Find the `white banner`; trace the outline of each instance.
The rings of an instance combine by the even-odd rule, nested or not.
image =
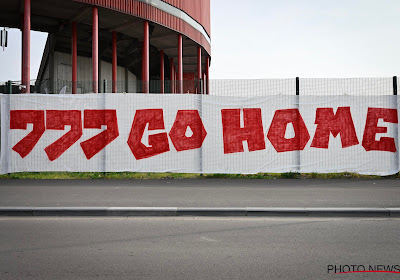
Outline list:
[[[74,95],[0,95],[1,107],[1,147],[0,168],[1,174],[28,171],[113,172],[131,171],[136,172],[221,173],[244,173],[315,172],[319,173],[348,172],[367,174],[387,175],[399,172],[399,127],[398,123],[399,103],[397,96],[273,96],[246,98],[194,95],[98,94]]]

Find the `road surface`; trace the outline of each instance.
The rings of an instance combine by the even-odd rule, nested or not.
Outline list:
[[[295,218],[101,218],[0,218],[0,279],[163,279],[303,279],[399,279],[399,274],[377,273],[335,274],[328,272],[329,265],[361,265],[367,266],[386,265],[400,265],[400,219],[365,219],[349,218],[345,219]]]

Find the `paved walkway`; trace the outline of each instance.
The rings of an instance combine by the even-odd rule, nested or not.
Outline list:
[[[329,208],[333,207],[384,208],[400,208],[400,180],[392,179],[373,180],[357,179],[323,180],[316,179],[304,180],[254,180],[206,179],[180,180],[22,180],[15,180],[1,179],[0,184],[0,207],[144,207],[285,207],[318,207]]]

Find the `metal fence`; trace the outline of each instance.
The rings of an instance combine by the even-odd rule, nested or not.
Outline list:
[[[277,79],[240,79],[210,80],[208,85],[206,81],[193,81],[189,80],[179,81],[175,81],[167,80],[163,82],[159,80],[143,81],[138,80],[130,81],[116,81],[117,92],[122,93],[138,93],[145,92],[147,87],[150,93],[159,94],[163,93],[167,94],[176,93],[206,94],[218,96],[253,97],[257,96],[286,95],[320,96],[331,95],[368,96],[397,95],[398,88],[397,77],[369,78],[299,78]],[[71,94],[73,86],[72,81],[58,80],[40,80],[35,81],[31,81],[31,92],[46,94]],[[21,93],[21,81],[7,81],[0,83],[0,93],[12,94]],[[78,81],[76,85],[76,93],[80,94],[93,93],[93,81]],[[112,80],[103,80],[96,83],[99,93],[109,93],[113,92]],[[180,83],[182,86],[182,92],[179,92]]]
[[[397,94],[398,85],[397,84],[397,77],[389,78],[303,78],[281,79],[240,80],[211,80],[209,85],[210,89],[210,94],[217,95],[244,97],[262,96],[269,95],[303,95],[307,96],[330,95],[370,96],[377,95],[390,95]]]
[[[374,125],[379,128],[370,139],[373,143],[382,140],[395,142],[395,151],[378,151],[365,148],[368,113],[369,109],[398,110],[400,104],[397,97],[398,87],[397,77],[384,78],[345,78],[341,79],[323,78],[305,78],[248,80],[210,80],[209,85],[205,84],[199,87],[197,81],[182,81],[182,87],[190,93],[209,93],[210,97],[201,95],[181,97],[177,96],[147,96],[132,93],[140,93],[146,84],[139,80],[130,82],[117,81],[117,92],[128,94],[114,97],[121,99],[111,103],[113,95],[79,96],[79,100],[88,100],[101,109],[104,104],[112,104],[117,109],[130,115],[120,121],[132,120],[132,115],[135,109],[152,108],[164,108],[168,127],[172,126],[177,110],[196,109],[203,120],[208,133],[207,140],[202,148],[185,157],[186,153],[170,153],[174,157],[154,157],[154,169],[131,169],[135,170],[175,170],[186,171],[181,169],[167,168],[169,162],[182,163],[189,171],[218,173],[223,172],[251,173],[263,170],[280,172],[284,170],[294,172],[322,172],[351,171],[369,174],[390,174],[397,173],[400,167],[399,138],[399,128],[397,119],[389,117],[379,124],[377,119]],[[245,151],[225,155],[222,140],[222,109],[240,110],[238,121],[244,122],[244,108],[251,109],[261,108],[264,133],[265,149],[249,152],[247,137],[242,143]],[[311,146],[316,134],[316,113],[318,108],[337,110],[338,107],[349,107],[353,116],[358,144],[344,148],[340,137],[331,141],[329,149]],[[276,152],[271,140],[268,136],[276,111],[284,109],[298,110],[308,128],[309,138],[305,150],[296,149],[289,152]],[[70,94],[72,90],[72,81],[48,81],[32,83],[31,92],[41,87],[48,90],[36,92],[52,94]],[[148,85],[151,93],[160,94],[163,87],[165,95],[177,92],[177,81],[150,81]],[[292,122],[285,124],[285,139],[292,139],[299,129],[300,119],[297,115]],[[20,82],[0,83],[0,93],[20,93]],[[85,104],[76,104],[76,98],[64,98],[60,108],[77,108],[83,112]],[[77,85],[78,93],[82,94],[92,92],[93,85],[92,81],[79,81]],[[121,147],[125,146],[132,123],[121,124]],[[103,81],[97,84],[100,92],[110,93],[112,89],[112,81]],[[128,161],[133,157],[128,153],[119,153],[116,162],[124,158]],[[53,96],[48,100],[53,100],[52,111],[59,105],[55,100],[61,96]],[[45,156],[42,149],[35,148],[34,152],[41,156]],[[17,102],[9,103],[18,109],[22,98]],[[23,136],[23,130],[20,135],[15,136],[19,141]],[[46,99],[44,95],[33,98]],[[40,110],[48,110],[36,104]],[[150,139],[147,134],[141,138]],[[191,165],[199,169],[189,169]],[[234,115],[225,118],[235,119]],[[88,167],[93,160],[87,162]],[[50,91],[52,86],[56,91]],[[2,96],[6,99],[12,96]],[[265,165],[269,169],[262,169]],[[75,145],[78,150],[80,146]]]

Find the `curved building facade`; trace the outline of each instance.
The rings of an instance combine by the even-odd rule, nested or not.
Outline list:
[[[34,91],[48,93],[69,92],[73,93],[102,92],[203,93],[207,93],[211,56],[210,0],[35,0],[24,0],[22,1],[8,1],[0,4],[1,15],[0,25],[22,29],[23,38],[22,73],[22,85],[29,85],[30,51],[30,29],[49,33]],[[33,91],[28,86],[26,92]]]

